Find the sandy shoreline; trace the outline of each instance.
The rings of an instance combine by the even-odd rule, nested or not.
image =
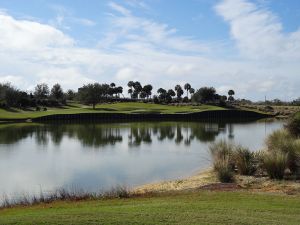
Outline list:
[[[212,183],[216,183],[218,182],[216,177],[212,169],[206,169],[206,170],[198,172],[196,174],[189,176],[185,178],[173,180],[151,183],[139,186],[134,189],[134,192],[138,193],[155,192],[175,191],[179,191],[198,188]]]
[[[290,180],[272,180],[267,177],[242,176],[238,175],[235,176],[235,183],[231,184],[223,184],[219,182],[213,170],[211,168],[199,172],[194,175],[181,179],[166,181],[157,182],[143,185],[134,188],[133,192],[139,194],[154,192],[167,192],[178,191],[195,190],[199,189],[216,191],[217,190],[227,190],[227,191],[244,190],[254,192],[260,192],[279,193],[293,195],[300,195],[300,181]]]

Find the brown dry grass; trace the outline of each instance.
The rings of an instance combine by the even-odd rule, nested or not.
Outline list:
[[[215,191],[218,190],[226,190],[229,188],[227,186],[221,185],[212,169],[209,169],[193,176],[178,180],[158,182],[159,183],[148,184],[138,187],[134,191],[134,193],[140,194],[160,192],[185,191],[187,190],[206,189]],[[235,178],[236,188],[230,188],[229,191],[242,190],[253,192],[273,193],[288,194],[300,194],[300,181],[292,180],[272,180],[268,177],[264,177],[246,176],[236,175]]]

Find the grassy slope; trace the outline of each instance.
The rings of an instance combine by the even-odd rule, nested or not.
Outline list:
[[[43,204],[31,207],[20,207],[9,209],[0,210],[0,224],[88,224],[189,224],[245,224],[266,224],[270,225],[275,224],[299,224],[300,218],[300,202],[299,196],[273,195],[263,194],[254,194],[243,192],[206,192],[202,192],[171,194],[153,197],[146,197],[126,199],[119,199],[96,201],[68,202],[57,202],[46,205]]]
[[[103,104],[97,105],[96,110],[93,110],[92,108],[84,106],[85,105],[75,104],[69,105],[63,108],[48,108],[48,110],[44,112],[27,111],[17,110],[8,110],[0,109],[0,119],[21,119],[34,118],[46,115],[59,114],[66,114],[89,113],[95,113],[95,112],[99,113],[103,112],[110,113],[146,113],[150,112],[157,113],[181,113],[196,112],[208,110],[219,110],[223,108],[212,106],[207,105],[195,106],[172,106],[156,104],[140,103],[117,103],[115,104]]]

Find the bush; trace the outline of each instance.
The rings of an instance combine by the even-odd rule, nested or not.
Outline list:
[[[214,169],[216,171],[218,179],[222,182],[228,183],[233,181],[234,173],[234,165],[232,157],[233,153],[233,145],[230,144],[225,141],[219,141],[221,142],[213,143],[209,148],[212,156]]]
[[[268,136],[266,140],[266,144],[269,150],[279,150],[287,151],[288,148],[290,143],[293,139],[292,137],[287,130],[283,129],[275,131],[273,133]]]
[[[286,153],[280,152],[276,152],[270,153],[268,152],[263,155],[263,166],[271,179],[283,179],[285,170],[287,168],[288,164],[288,156]]]
[[[223,183],[229,183],[234,181],[234,172],[231,166],[230,162],[229,157],[225,157],[224,159],[218,159],[218,160],[214,162],[214,167],[217,174],[218,179]]]
[[[234,159],[235,164],[238,170],[239,174],[244,175],[252,175],[254,174],[256,170],[255,163],[255,154],[248,149],[240,146],[237,146],[235,149],[233,157]]]
[[[286,129],[282,129],[274,132],[268,137],[266,143],[268,148],[268,152],[271,154],[275,153],[280,152],[287,155],[287,166],[291,171],[292,173],[296,173],[298,170],[300,166],[300,140],[295,139]]]
[[[286,126],[286,127],[291,134],[296,137],[300,137],[300,113],[297,113],[294,117],[290,119]]]
[[[234,147],[232,144],[230,144],[223,140],[220,141],[215,143],[214,143],[208,147],[212,156],[213,162],[216,162],[220,160],[224,160],[224,159],[228,158],[230,164],[233,165],[233,160],[232,158]]]

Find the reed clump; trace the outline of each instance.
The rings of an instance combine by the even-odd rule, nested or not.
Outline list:
[[[212,144],[209,148],[212,156],[214,170],[216,171],[218,179],[222,182],[227,183],[232,182],[234,179],[234,174],[233,153],[233,145],[222,140],[222,141],[217,142]]]
[[[250,151],[249,149],[241,146],[236,146],[234,150],[233,157],[236,168],[238,173],[242,175],[252,175],[256,172],[257,168],[257,162],[255,153]]]
[[[277,157],[282,158],[283,154],[287,159],[287,165],[286,167],[290,170],[292,174],[296,175],[299,173],[300,163],[300,139],[296,138],[286,129],[282,129],[274,132],[267,138],[266,143],[267,149],[265,150],[269,153],[264,156],[269,159],[267,161],[271,160],[268,154],[274,156],[273,159],[274,161],[279,160],[275,158]]]
[[[34,205],[42,203],[50,203],[56,201],[71,201],[94,200],[98,200],[112,198],[129,198],[135,195],[131,192],[128,188],[124,186],[117,186],[107,191],[91,192],[86,191],[78,189],[74,189],[60,188],[50,193],[45,193],[41,191],[39,195],[30,195],[24,194],[14,199],[10,198],[6,195],[2,196],[0,208],[8,208],[16,206],[27,206]]]
[[[218,177],[221,182],[233,182],[235,174],[245,175],[250,176],[254,175],[259,176],[266,174],[272,179],[296,178],[296,179],[300,177],[300,139],[294,135],[287,129],[282,129],[272,133],[266,140],[266,148],[258,153],[250,150],[241,146],[228,143],[225,141],[220,141],[211,145],[209,148],[212,156],[214,169]]]

